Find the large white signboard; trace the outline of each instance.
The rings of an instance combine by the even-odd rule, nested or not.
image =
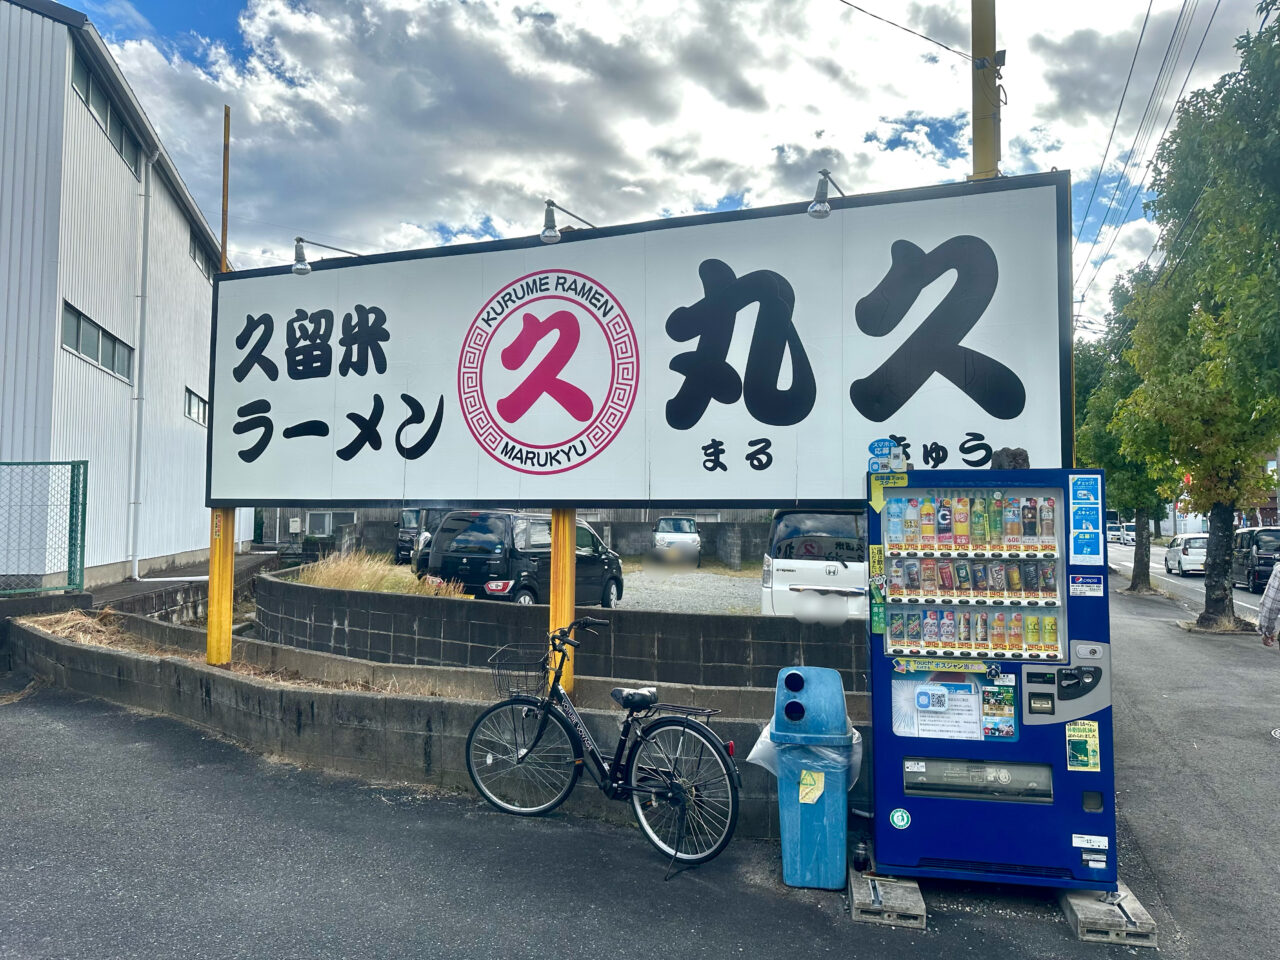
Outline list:
[[[865,499],[870,444],[886,437],[906,444],[913,467],[986,468],[992,448],[1024,447],[1034,468],[1069,463],[1069,275],[1068,176],[1056,173],[837,200],[829,219],[809,218],[804,204],[570,233],[556,246],[532,238],[321,263],[306,277],[282,268],[229,274],[216,283],[208,496],[210,506],[396,502],[524,505],[652,503],[768,504]]]

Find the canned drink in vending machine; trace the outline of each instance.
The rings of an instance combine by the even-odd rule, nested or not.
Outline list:
[[[986,610],[974,612],[971,626],[973,650],[980,654],[990,651],[989,628],[989,616]]]
[[[952,648],[955,646],[957,629],[955,611],[951,610],[943,610],[940,616],[940,638],[942,646],[946,648]]]
[[[922,641],[922,615],[918,612],[908,612],[906,615],[906,632],[907,644],[912,647],[919,647]]]
[[[1025,626],[1025,647],[1032,656],[1039,656],[1042,651],[1041,644],[1041,620],[1039,616],[1027,616]]]
[[[955,579],[953,561],[949,559],[942,559],[938,561],[938,578],[940,591],[944,594],[948,595],[954,593]]]
[[[891,611],[888,618],[889,634],[889,640],[892,645],[899,646],[905,645],[906,641],[906,614],[902,611]]]

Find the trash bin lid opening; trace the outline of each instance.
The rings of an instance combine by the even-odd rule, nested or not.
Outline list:
[[[792,692],[797,693],[804,689],[805,681],[803,674],[797,671],[792,671],[787,674],[784,679],[784,684],[787,690]]]
[[[788,720],[795,722],[801,721],[805,715],[805,708],[801,702],[794,700],[788,702],[784,708],[784,714]]]

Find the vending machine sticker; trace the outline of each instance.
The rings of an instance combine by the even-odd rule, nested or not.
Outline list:
[[[1104,594],[1103,589],[1103,575],[1070,575],[1069,580],[1069,596],[1102,598]]]
[[[1095,476],[1083,476],[1073,475],[1069,478],[1070,500],[1070,527],[1068,543],[1069,561],[1072,565],[1099,566],[1104,565],[1102,532],[1103,526],[1100,478]]]
[[[881,511],[885,503],[884,492],[885,487],[906,487],[908,478],[902,473],[876,473],[871,478],[871,489],[870,504],[877,513]]]
[[[894,678],[892,685],[892,699],[893,731],[896,735],[938,739],[979,740],[983,739],[981,719],[981,699],[973,683],[933,682],[929,676],[918,676],[910,678]]]
[[[1086,503],[1091,502],[1095,504],[1100,504],[1100,482],[1097,476],[1072,476],[1070,480],[1071,502],[1076,503]]]
[[[799,804],[815,804],[824,791],[825,779],[825,773],[818,771],[802,770],[799,785]]]
[[[1100,756],[1098,722],[1089,720],[1070,721],[1065,725],[1067,754],[1067,767],[1069,771],[1086,772],[1100,772]]]
[[[1104,836],[1072,834],[1072,843],[1073,847],[1086,849],[1096,849],[1105,850],[1109,849],[1109,838]]]

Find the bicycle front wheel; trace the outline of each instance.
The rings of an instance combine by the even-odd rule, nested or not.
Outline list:
[[[691,865],[708,861],[718,855],[731,841],[738,815],[739,799],[732,763],[718,737],[702,724],[680,717],[663,717],[648,725],[637,740],[627,764],[633,812],[642,831],[659,852]]]
[[[487,709],[473,725],[466,742],[466,761],[468,772],[477,789],[486,800],[504,812],[527,816],[547,813],[555,809],[568,797],[581,773],[581,746],[558,709],[548,707],[542,736],[537,736],[543,713],[537,700],[521,698],[504,701]]]

